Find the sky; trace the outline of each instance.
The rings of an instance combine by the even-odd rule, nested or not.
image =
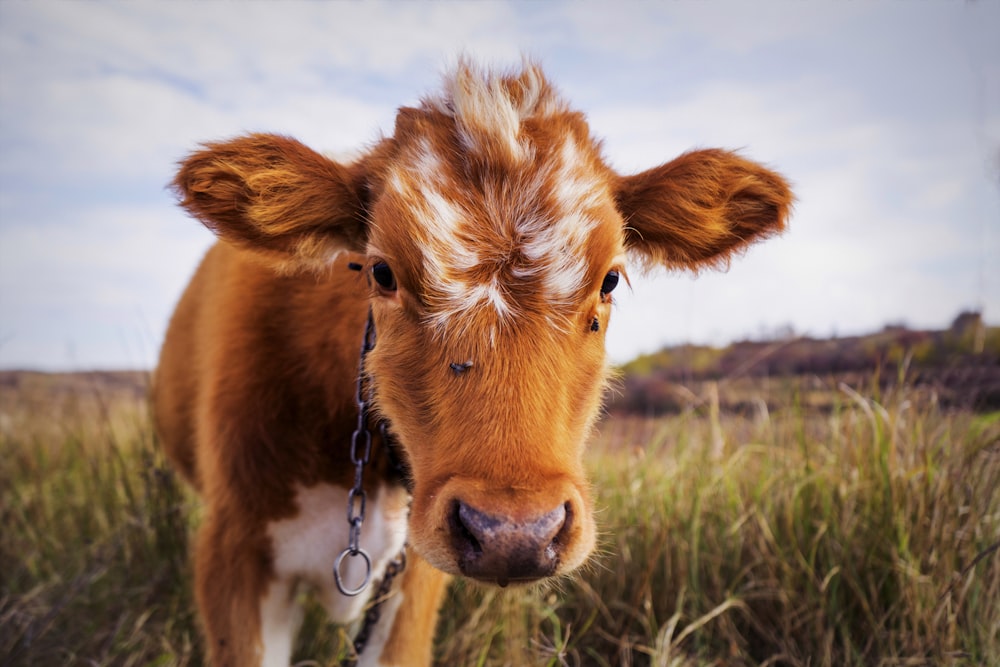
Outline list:
[[[783,331],[823,337],[869,332],[889,323],[943,329],[963,309],[981,309],[988,323],[1000,322],[1000,38],[1000,1],[947,2],[772,0],[749,2],[202,2],[0,2],[0,367],[51,370],[152,368],[173,306],[213,236],[178,208],[167,186],[181,158],[202,142],[259,130],[291,135],[320,151],[342,155],[391,132],[396,109],[438,89],[442,73],[462,54],[508,69],[531,55],[574,106],[586,113],[611,165],[622,173],[637,173],[693,148],[730,147],[785,174],[798,200],[787,234],[752,248],[723,273],[632,273],[632,288],[618,290],[608,336],[609,355],[618,363],[681,341],[720,345]]]

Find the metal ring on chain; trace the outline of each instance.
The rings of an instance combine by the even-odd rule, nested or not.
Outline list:
[[[349,548],[345,548],[336,559],[333,571],[337,587],[342,594],[353,597],[359,594],[366,589],[370,581],[372,574],[372,565],[371,558],[364,549],[358,549],[353,551]],[[365,564],[365,574],[362,583],[356,588],[347,588],[344,584],[341,571],[345,556],[350,555],[352,558],[360,555],[363,559]]]

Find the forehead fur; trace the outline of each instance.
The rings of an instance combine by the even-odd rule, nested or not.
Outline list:
[[[516,163],[532,159],[535,150],[522,134],[522,124],[529,119],[542,119],[568,110],[568,106],[549,83],[538,65],[526,63],[520,73],[502,74],[479,68],[467,61],[462,61],[452,73],[446,75],[442,91],[438,95],[423,98],[424,108],[435,110],[453,119],[463,148],[474,154],[482,156],[495,152],[491,157]]]
[[[391,226],[373,237],[375,247],[405,265],[399,267],[425,308],[425,317],[441,327],[484,311],[501,325],[529,312],[541,313],[553,324],[565,319],[584,290],[610,267],[606,265],[621,251],[621,221],[613,207],[607,169],[582,115],[569,109],[536,65],[526,64],[520,73],[496,74],[463,62],[446,79],[440,95],[425,98],[420,108],[400,110],[395,133],[396,157],[387,173],[383,213],[376,227]]]

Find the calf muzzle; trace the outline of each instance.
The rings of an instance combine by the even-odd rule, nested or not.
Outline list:
[[[526,520],[516,520],[507,516],[489,514],[456,499],[449,517],[449,528],[460,571],[466,576],[483,581],[494,582],[502,588],[512,582],[525,583],[553,575],[559,563],[564,539],[568,534],[572,521],[571,505],[567,502],[540,516]]]

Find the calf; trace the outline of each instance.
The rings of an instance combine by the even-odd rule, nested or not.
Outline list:
[[[449,576],[459,575],[502,586],[566,574],[584,562],[595,545],[595,526],[581,452],[600,408],[608,371],[604,345],[614,290],[626,273],[626,261],[692,270],[726,264],[734,252],[783,228],[792,197],[783,177],[727,150],[698,150],[636,175],[622,176],[607,166],[582,114],[570,109],[533,63],[506,75],[460,62],[437,95],[398,112],[394,130],[351,163],[334,161],[287,137],[257,134],[206,145],[182,162],[174,184],[182,206],[219,236],[182,297],[167,332],[156,378],[154,408],[167,456],[204,497],[206,509],[194,552],[196,596],[212,665],[288,664],[296,622],[295,587],[300,580],[315,585],[333,621],[349,622],[362,615],[366,596],[351,596],[368,579],[379,581],[405,545],[407,565],[380,609],[381,622],[365,628],[364,665],[428,665],[438,608]]]

